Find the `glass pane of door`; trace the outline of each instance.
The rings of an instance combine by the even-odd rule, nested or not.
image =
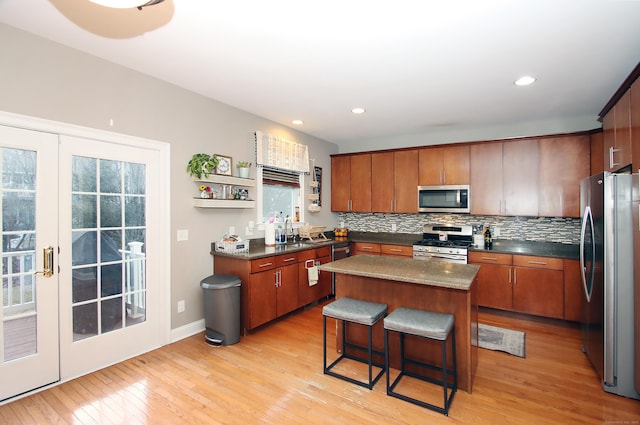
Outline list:
[[[72,229],[72,302],[73,342],[144,322],[146,318],[145,239],[146,230],[145,209],[145,165],[135,163],[80,156],[72,156]]]

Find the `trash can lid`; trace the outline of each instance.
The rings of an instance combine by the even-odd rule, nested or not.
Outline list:
[[[212,289],[216,290],[229,288],[241,285],[241,281],[238,277],[234,275],[224,274],[215,274],[209,276],[205,278],[201,281],[201,287],[204,289]]]

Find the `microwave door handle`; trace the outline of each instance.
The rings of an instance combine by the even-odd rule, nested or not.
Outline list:
[[[461,204],[461,190],[457,190],[456,193],[457,194],[456,198],[457,206],[459,207]]]

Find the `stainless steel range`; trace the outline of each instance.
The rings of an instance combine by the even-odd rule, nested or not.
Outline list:
[[[418,260],[441,261],[465,264],[467,263],[467,257],[468,247],[472,245],[473,241],[473,226],[437,225],[423,225],[423,239],[413,244],[413,258]]]

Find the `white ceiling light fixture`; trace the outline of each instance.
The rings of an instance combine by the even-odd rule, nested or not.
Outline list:
[[[304,124],[304,121],[299,119],[294,119],[296,120],[292,120],[292,124],[296,125],[300,125]]]
[[[536,78],[529,76],[523,76],[515,81],[514,84],[517,86],[527,86],[533,84],[536,80]]]
[[[165,0],[89,0],[91,2],[105,7],[122,9],[133,8],[138,8],[139,10],[143,7],[151,6],[162,2]]]
[[[362,114],[366,112],[366,109],[361,107],[356,107],[352,109],[351,112],[355,114]]]

